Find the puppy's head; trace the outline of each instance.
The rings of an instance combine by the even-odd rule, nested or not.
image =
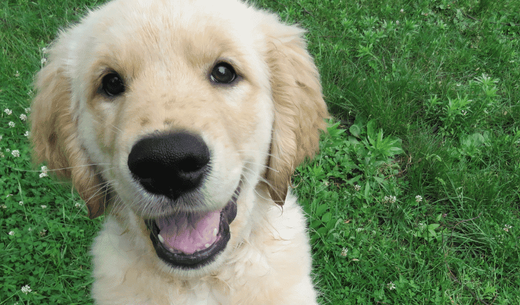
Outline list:
[[[319,130],[325,128],[326,106],[322,99],[318,73],[304,42],[301,28],[281,24],[275,16],[254,9],[234,0],[160,1],[153,3],[138,0],[120,1],[112,2],[87,16],[80,24],[62,33],[51,49],[48,64],[39,72],[36,84],[38,92],[32,107],[32,137],[37,161],[47,161],[49,168],[70,179],[86,203],[92,218],[101,215],[109,203],[114,207],[112,213],[130,213],[145,224],[158,257],[175,269],[192,270],[215,264],[229,250],[228,241],[236,243],[257,195],[257,188],[265,184],[274,202],[283,204],[294,168],[304,159],[313,155],[318,148]]]

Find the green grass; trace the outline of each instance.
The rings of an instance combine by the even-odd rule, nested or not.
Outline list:
[[[299,168],[293,182],[309,218],[315,267],[315,276],[322,304],[520,304],[520,207],[520,2],[515,0],[405,1],[394,0],[322,1],[257,0],[257,5],[279,13],[284,21],[299,23],[308,30],[309,47],[320,69],[326,100],[335,118],[321,144],[322,152],[315,160]],[[44,0],[37,2],[11,0],[0,4],[0,143],[0,244],[0,304],[88,304],[91,280],[89,246],[101,222],[87,220],[84,208],[75,204],[81,201],[68,185],[40,176],[41,170],[30,165],[30,149],[24,133],[28,128],[20,116],[30,104],[33,74],[41,67],[42,50],[55,36],[59,28],[78,18],[97,1],[66,1]],[[21,288],[28,284],[33,292],[25,294]],[[3,109],[13,110],[9,116]]]

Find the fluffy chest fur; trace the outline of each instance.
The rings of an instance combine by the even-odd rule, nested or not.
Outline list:
[[[261,216],[244,235],[227,261],[220,270],[200,278],[184,279],[177,278],[166,271],[157,273],[158,266],[154,265],[154,253],[148,243],[146,234],[135,234],[129,231],[127,223],[134,220],[109,217],[96,241],[93,250],[95,258],[95,274],[94,297],[102,304],[227,304],[315,304],[316,295],[309,274],[311,269],[310,252],[303,214],[294,196],[290,195],[282,210],[269,202],[258,202],[259,209],[263,209]]]

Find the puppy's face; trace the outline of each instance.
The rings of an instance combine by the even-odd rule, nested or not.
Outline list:
[[[133,214],[129,225],[149,236],[158,258],[175,273],[215,269],[232,248],[229,244],[237,244],[242,231],[253,221],[249,216],[257,200],[259,183],[266,180],[273,200],[282,201],[286,191],[288,179],[298,162],[316,150],[318,129],[323,128],[323,118],[326,114],[314,65],[305,51],[297,28],[282,25],[272,16],[254,10],[234,1],[168,1],[151,4],[139,0],[113,2],[89,15],[80,25],[62,34],[51,54],[50,63],[39,75],[40,93],[34,101],[33,136],[38,156],[57,169],[71,167],[63,173],[70,177],[89,207],[92,216],[100,215],[111,196],[112,214]],[[49,113],[51,103],[55,112]]]
[[[240,26],[220,19],[209,22],[213,15],[202,11],[192,12],[197,16],[187,16],[152,24],[158,10],[150,7],[148,15],[114,17],[119,23],[105,27],[100,36],[93,36],[82,50],[89,59],[86,63],[87,73],[78,72],[78,82],[88,84],[75,106],[78,119],[80,136],[93,162],[108,165],[102,172],[107,181],[116,181],[115,190],[141,217],[156,217],[182,210],[205,211],[223,208],[237,189],[245,167],[258,174],[259,170],[253,164],[266,164],[273,118],[273,104],[268,93],[269,82],[267,68],[263,63],[253,41],[244,42],[240,35],[226,29]],[[167,160],[157,160],[160,156],[145,156],[134,150],[136,144],[147,139],[157,139],[141,145],[166,145],[165,150],[179,149],[191,142],[200,142],[200,150],[208,152],[187,151],[188,157],[177,160],[168,167]],[[169,179],[178,184],[190,182],[172,178],[179,175],[173,172],[175,167],[189,167],[191,163],[204,162],[190,159],[207,158],[206,162],[194,171],[200,171],[200,185],[179,189],[175,195],[159,189]],[[165,163],[160,166],[151,161],[135,166],[148,167],[157,177],[140,177],[138,168],[132,173],[132,151],[137,159],[153,158],[156,163]],[[151,178],[150,187],[142,181],[146,178]],[[177,140],[175,134],[186,133]],[[171,185],[172,191],[178,186]],[[166,159],[173,157],[164,155]]]

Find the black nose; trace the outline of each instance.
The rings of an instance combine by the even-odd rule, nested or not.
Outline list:
[[[187,132],[172,133],[156,135],[142,139],[134,145],[129,155],[128,162],[128,166],[134,177],[146,190],[152,193],[166,196],[174,200],[183,194],[196,188],[201,185],[205,174],[208,170],[210,158],[210,153],[208,148],[201,137]]]

